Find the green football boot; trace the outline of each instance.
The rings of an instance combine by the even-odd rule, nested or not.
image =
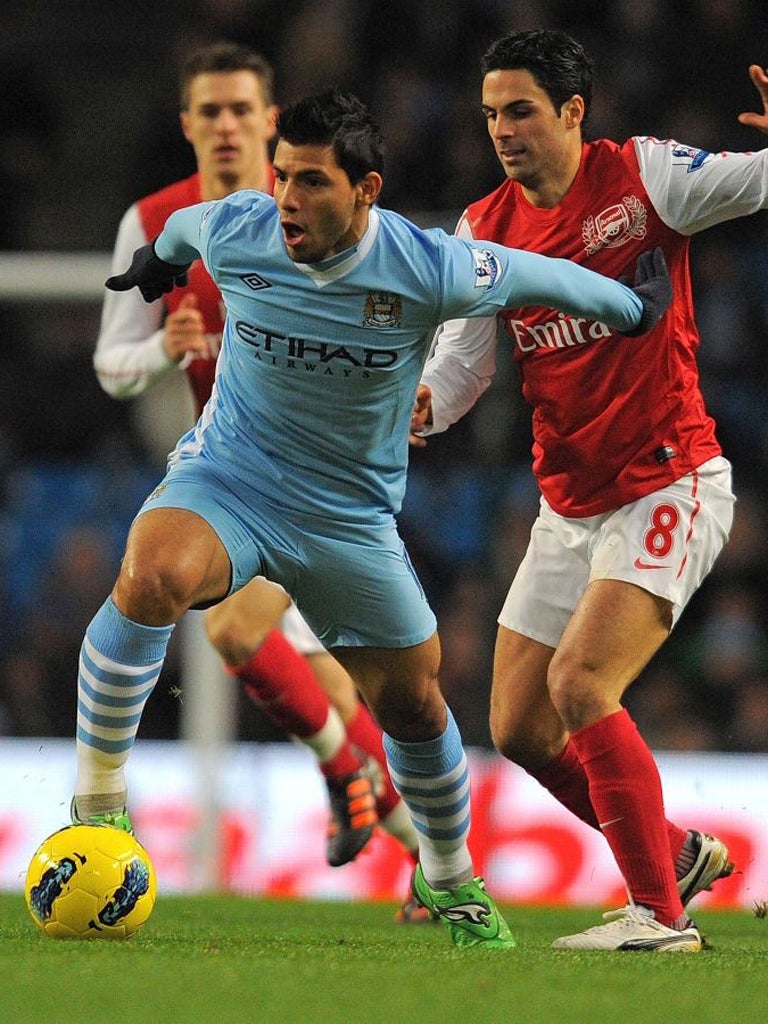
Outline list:
[[[99,813],[92,814],[82,818],[77,814],[76,797],[72,797],[70,812],[72,823],[76,825],[106,825],[120,829],[132,835],[134,834],[131,820],[126,808]]]
[[[486,949],[513,949],[516,945],[516,941],[495,903],[487,891],[483,879],[477,876],[471,881],[450,890],[434,890],[426,883],[421,866],[417,865],[413,878],[413,891],[416,898],[436,918],[448,927],[454,945],[461,947],[478,947]]]

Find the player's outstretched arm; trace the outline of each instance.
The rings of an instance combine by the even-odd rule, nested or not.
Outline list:
[[[134,287],[138,287],[145,301],[152,302],[171,290],[177,285],[185,285],[187,281],[187,272],[191,264],[171,264],[159,258],[156,254],[153,243],[149,243],[135,250],[131,265],[123,274],[112,276],[106,282],[106,287],[114,291],[126,291]]]
[[[739,114],[738,119],[740,123],[756,128],[768,135],[768,71],[757,65],[751,65],[749,69],[750,78],[760,94],[763,104],[764,110],[762,114],[751,112],[746,112]]]
[[[660,249],[642,254],[638,262],[634,283],[629,285],[590,270],[566,259],[549,257],[528,251],[509,249],[508,253],[512,269],[510,289],[505,301],[505,306],[544,305],[572,315],[602,322],[622,334],[633,336],[650,330],[664,314],[671,303],[672,289],[666,262]]]

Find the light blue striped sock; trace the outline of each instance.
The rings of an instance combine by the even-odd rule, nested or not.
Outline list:
[[[75,795],[113,794],[123,799],[126,790],[124,768],[135,740],[143,709],[160,675],[173,626],[150,627],[138,624],[125,617],[109,597],[90,623],[81,648],[78,678],[77,757],[78,770]]]
[[[418,834],[421,866],[426,880],[435,889],[453,888],[473,878],[472,863],[467,843],[470,826],[470,787],[468,766],[459,731],[451,712],[448,708],[448,722],[445,732],[435,739],[422,742],[400,742],[385,733],[383,740],[393,784],[408,808]]]

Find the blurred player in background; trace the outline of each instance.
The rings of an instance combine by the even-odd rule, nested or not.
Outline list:
[[[653,758],[621,702],[622,695],[666,639],[689,599],[706,576],[728,537],[732,519],[731,475],[700,393],[695,356],[698,344],[689,277],[689,235],[720,222],[768,207],[768,150],[753,154],[713,154],[675,142],[637,136],[621,146],[605,139],[585,144],[581,132],[590,107],[594,66],[579,44],[560,32],[511,33],[491,46],[483,60],[482,110],[507,181],[493,193],[468,207],[456,228],[460,237],[487,239],[573,260],[609,276],[622,276],[643,248],[662,246],[674,284],[673,310],[639,341],[618,340],[599,322],[555,315],[539,307],[510,308],[500,315],[521,374],[524,396],[533,406],[534,472],[543,496],[528,548],[499,617],[491,707],[491,733],[500,752],[523,767],[580,819],[603,831],[627,885],[631,903],[607,923],[556,941],[558,948],[699,950],[701,938],[683,908],[693,896],[733,869],[722,841],[666,822],[659,774]],[[461,417],[487,388],[494,373],[498,323],[494,320],[449,323],[441,329],[422,378],[413,425],[416,434],[440,431]],[[768,133],[768,76],[755,65],[749,73],[764,102],[765,114],[741,114],[740,120]]]
[[[314,751],[327,785],[331,811],[326,859],[335,867],[351,861],[369,841],[377,821],[403,845],[414,864],[419,846],[410,817],[387,772],[381,731],[358,696],[351,678],[313,635],[286,594],[259,579],[207,614],[206,632],[229,670],[277,724]],[[260,55],[234,44],[216,43],[192,54],[183,67],[180,82],[181,129],[196,154],[197,173],[134,203],[121,220],[113,256],[114,272],[125,267],[135,249],[156,237],[172,211],[204,200],[220,199],[243,187],[272,193],[273,179],[269,148],[275,133],[272,68]],[[149,305],[136,292],[107,292],[94,359],[97,377],[106,391],[118,400],[138,396],[169,372],[186,371],[199,415],[211,393],[223,326],[224,310],[221,295],[200,261],[191,268],[188,285]],[[410,897],[398,912],[398,920],[417,922],[430,918]]]
[[[275,199],[253,189],[173,212],[155,242],[138,248],[128,270],[106,282],[115,291],[137,287],[148,303],[186,282],[191,263],[201,258],[225,299],[227,312],[213,393],[194,428],[184,434],[170,458],[168,474],[136,514],[115,588],[88,626],[82,649],[78,687],[77,776],[73,811],[79,816],[106,816],[128,828],[125,769],[143,711],[160,672],[174,625],[188,608],[215,604],[261,575],[290,591],[316,636],[348,669],[382,729],[390,773],[418,829],[419,857],[413,884],[421,902],[447,926],[456,945],[510,950],[516,943],[481,878],[475,876],[468,843],[471,816],[468,766],[459,731],[439,688],[440,647],[435,618],[396,529],[406,481],[410,412],[428,344],[437,323],[459,316],[492,316],[513,303],[545,303],[596,318],[634,336],[652,327],[670,306],[671,285],[661,252],[642,254],[632,289],[570,263],[485,243],[476,246],[437,230],[425,231],[377,204],[383,181],[383,148],[377,123],[356,97],[333,90],[294,103],[281,113],[274,161]]]

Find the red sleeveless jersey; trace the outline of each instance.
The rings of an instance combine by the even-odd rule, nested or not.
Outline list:
[[[217,355],[224,324],[225,310],[219,291],[201,261],[197,259],[190,268],[188,286],[174,288],[164,299],[167,309],[172,312],[177,309],[184,295],[191,292],[197,296],[199,309],[202,315],[205,334],[212,336],[213,355]],[[139,200],[137,205],[141,222],[148,241],[154,240],[163,228],[168,217],[178,209],[201,202],[199,174],[195,174]],[[198,415],[210,395],[214,382],[216,359],[198,358],[190,361],[186,369],[195,399]],[[271,167],[269,178],[273,183]]]
[[[201,202],[199,174],[195,174],[140,200],[137,205],[146,237],[150,241],[158,236],[170,214],[181,208]],[[177,309],[184,295],[191,292],[197,296],[199,309],[202,315],[205,333],[220,338],[223,328],[223,310],[220,293],[199,259],[190,268],[188,285],[175,289],[163,297],[168,310],[172,312]],[[194,394],[198,415],[210,395],[215,375],[215,359],[196,358],[190,361],[186,371]]]
[[[673,305],[655,328],[639,338],[625,338],[601,324],[538,307],[510,309],[501,314],[521,376],[524,397],[533,407],[533,469],[542,492],[558,514],[582,518],[616,508],[663,487],[721,452],[700,392],[696,356],[699,341],[694,319],[688,260],[689,239],[666,226],[658,216],[643,185],[632,139],[622,146],[605,139],[584,145],[579,174],[561,203],[552,209],[535,209],[525,198],[519,185],[508,180],[490,195],[468,207],[463,217],[473,237],[571,260],[610,277],[632,276],[639,253],[662,245],[669,266],[674,292]]]

